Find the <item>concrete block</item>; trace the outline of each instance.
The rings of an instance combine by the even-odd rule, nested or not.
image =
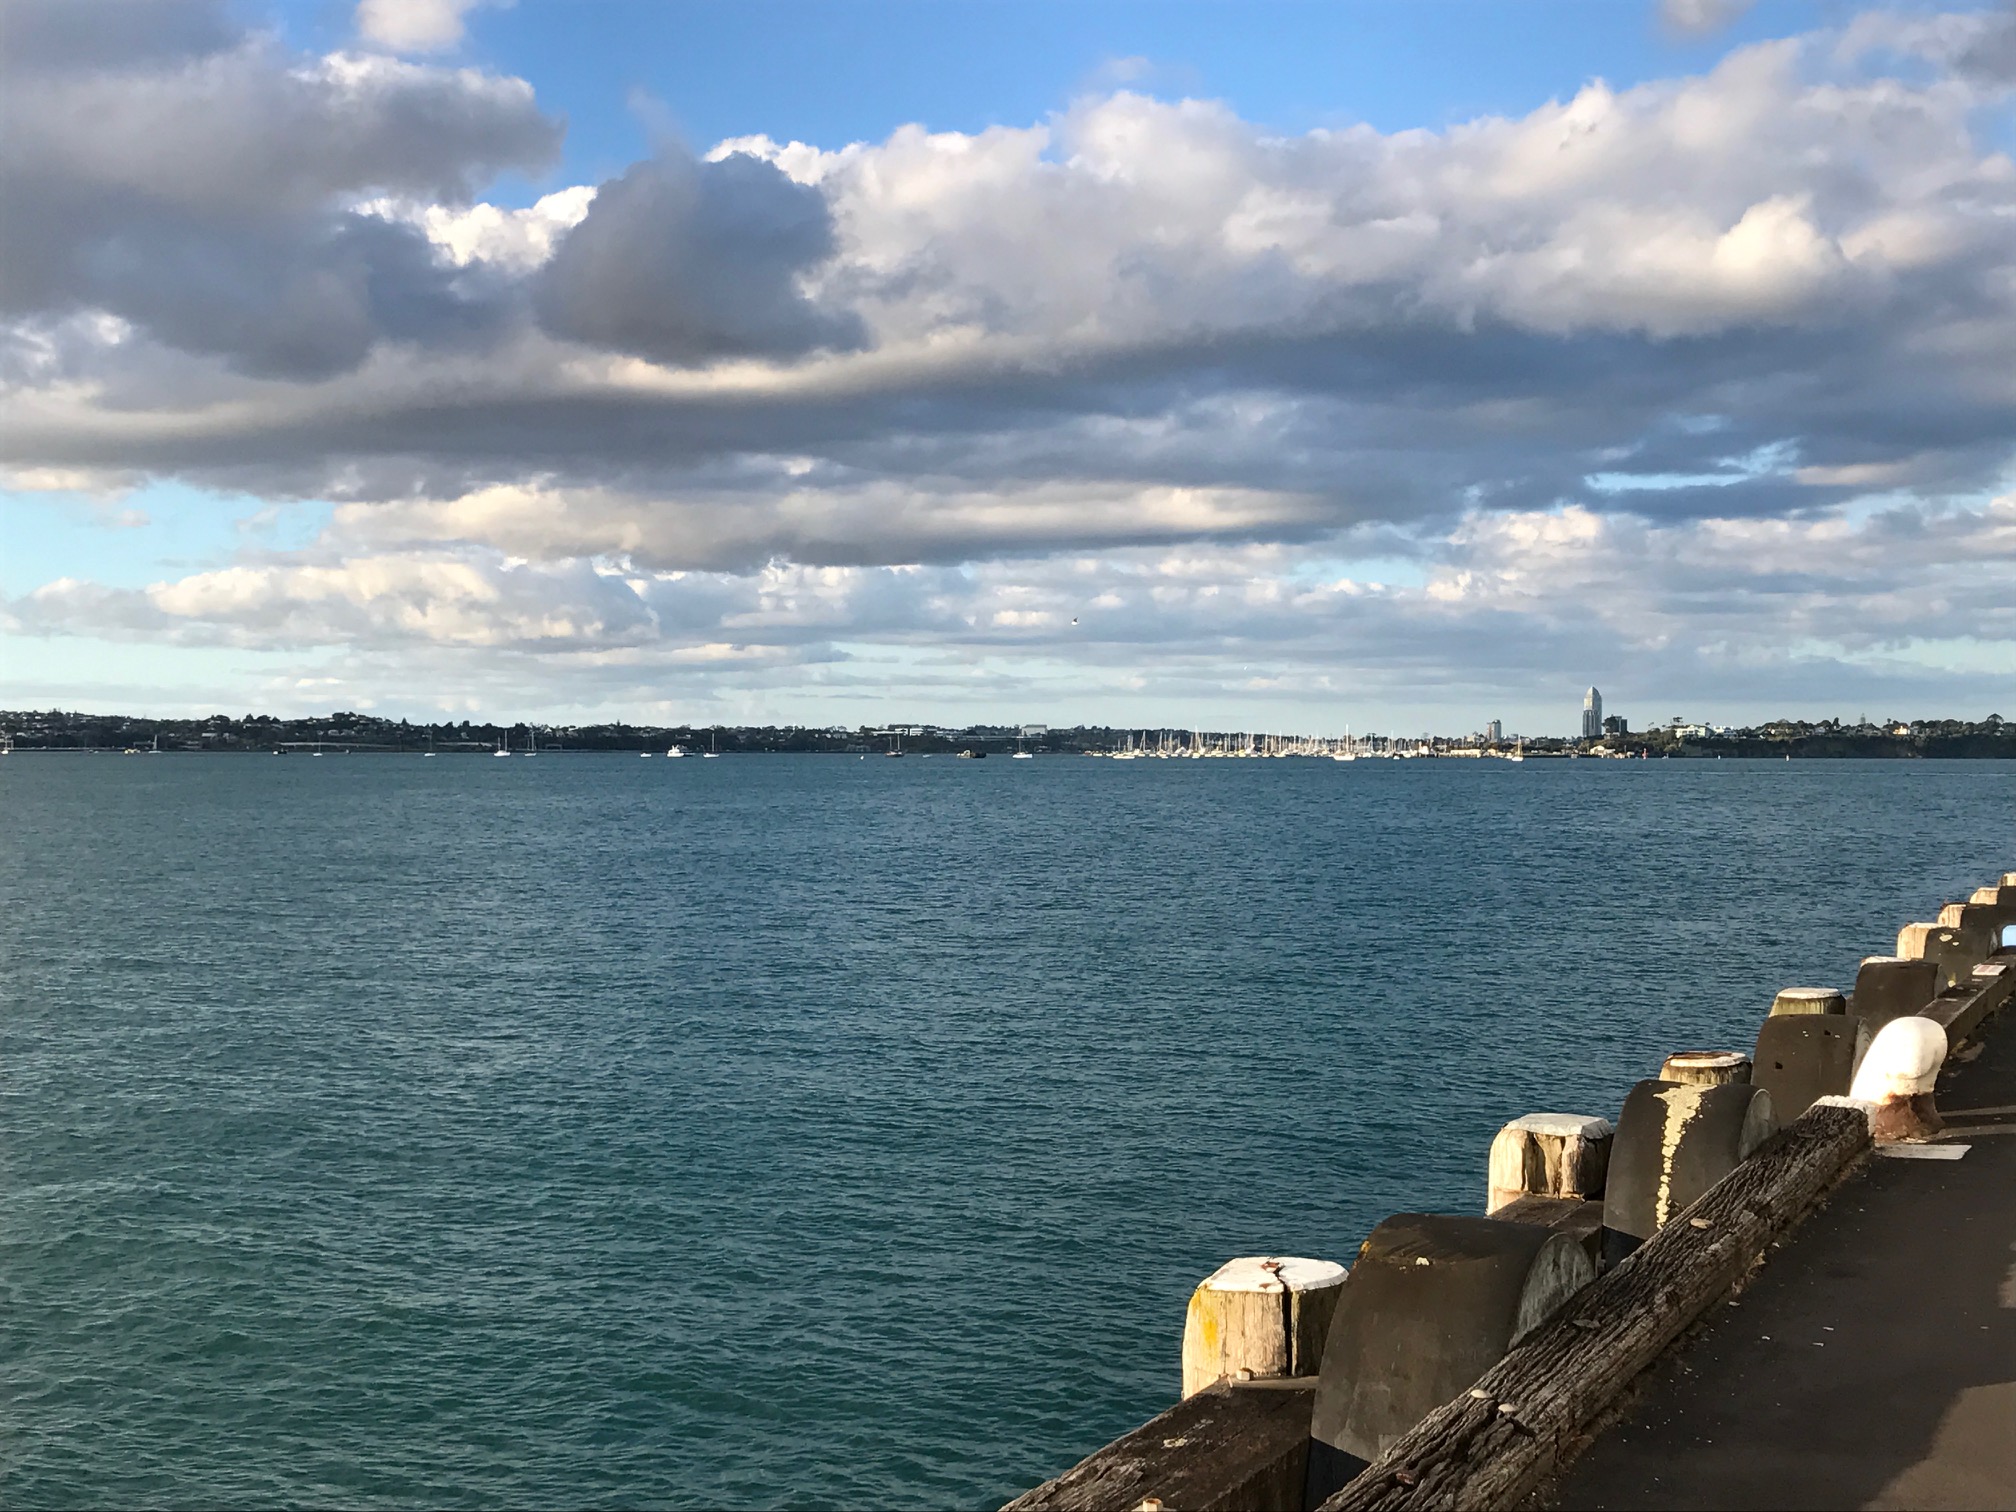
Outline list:
[[[1746,1082],[1703,1086],[1648,1079],[1633,1086],[1619,1118],[1606,1188],[1604,1257],[1607,1264],[1616,1264],[1702,1195],[1777,1130],[1772,1098],[1764,1088]]]
[[[1906,925],[1899,932],[1896,954],[1899,958],[1928,960],[1934,963],[1939,987],[1941,991],[1965,980],[1973,966],[1985,958],[1986,952],[1979,950],[1979,938],[1971,938],[1955,926],[1922,922]]]
[[[1939,992],[1939,968],[1933,961],[1889,956],[1872,956],[1862,961],[1849,1001],[1849,1013],[1869,1021],[1872,1034],[1891,1019],[1915,1014]]]
[[[1596,1274],[1590,1256],[1573,1235],[1547,1226],[1467,1216],[1400,1214],[1383,1221],[1368,1237],[1343,1286],[1323,1359],[1312,1422],[1307,1506],[1318,1505],[1428,1413],[1469,1387],[1518,1341],[1547,1320]]]
[[[1974,954],[1971,963],[1984,960],[1999,948],[2002,929],[2009,921],[1999,904],[1955,903],[1942,907],[1938,922],[1959,932],[1965,948]]]
[[[1823,1096],[1845,1096],[1871,1036],[1867,1025],[1861,1018],[1845,1015],[1778,1016],[1764,1020],[1753,1055],[1753,1083],[1770,1092],[1775,1116],[1781,1125],[1792,1122]]]

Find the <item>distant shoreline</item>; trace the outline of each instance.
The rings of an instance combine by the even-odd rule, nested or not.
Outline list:
[[[349,711],[287,720],[269,716],[163,719],[66,711],[0,711],[0,750],[60,752],[355,754],[670,754],[996,755],[1027,754],[1232,759],[1359,757],[1585,759],[2016,759],[2016,726],[1991,715],[1983,721],[1931,720],[1848,726],[1835,722],[1774,721],[1745,730],[1683,725],[1583,740],[1546,736],[1332,736],[1111,726],[976,725],[958,729],[910,724],[859,727],[555,725],[396,721]]]
[[[2016,752],[1917,752],[1895,753],[1843,752],[1756,754],[1677,751],[1642,758],[1637,756],[1582,756],[1574,759],[1565,753],[1528,753],[1528,759],[1555,764],[1571,759],[1603,761],[1680,759],[1689,761],[1722,760],[1769,763],[1790,760],[1855,760],[1887,762],[1970,760],[2016,760]],[[163,748],[158,751],[113,747],[59,746],[16,746],[8,755],[79,756],[135,756],[148,755],[253,757],[272,754],[314,756],[317,752],[246,748]],[[513,756],[619,757],[656,754],[647,749],[541,747],[536,753],[514,751]],[[430,754],[423,747],[343,747],[331,745],[318,754],[326,756],[416,757]],[[850,755],[875,755],[881,753],[802,749],[764,748],[719,753],[740,756],[820,756],[843,759]],[[1109,752],[1049,750],[1031,753],[1047,758],[1102,757]],[[432,755],[477,758],[496,754],[485,750],[443,750]],[[959,750],[905,752],[912,756],[959,756]],[[1445,752],[1414,758],[1444,761],[1464,759]],[[1324,760],[1329,758],[1304,756],[1274,759]]]

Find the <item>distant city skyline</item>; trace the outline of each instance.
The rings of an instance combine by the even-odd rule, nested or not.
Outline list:
[[[1575,733],[1575,690],[1594,684],[1634,722],[2016,713],[2016,402],[2007,375],[2016,340],[2015,9],[1994,0],[1736,3],[1139,5],[1127,0],[978,4],[487,0],[9,0],[0,68],[0,705],[158,710],[355,708],[400,716],[856,725],[885,718],[1258,729]]]

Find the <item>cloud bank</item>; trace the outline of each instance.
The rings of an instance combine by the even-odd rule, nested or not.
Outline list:
[[[346,656],[356,703],[468,685],[631,708],[760,694],[780,715],[862,689],[947,708],[1087,695],[1173,710],[1275,698],[1302,708],[1452,708],[1601,681],[1740,710],[1884,696],[1979,713],[2016,691],[2010,599],[2016,398],[2016,168],[2005,149],[2016,77],[2016,20],[2001,12],[1857,17],[1836,30],[1735,49],[1709,72],[1616,91],[1599,81],[1521,116],[1385,134],[1363,126],[1278,136],[1213,102],[1110,92],[1027,126],[823,146],[753,137],[655,157],[517,209],[480,198],[498,175],[554,163],[561,135],[526,81],[368,53],[297,57],[215,5],[9,4],[0,68],[0,444],[18,486],[117,489],[143,479],[336,507],[318,540],[127,589],[64,576],[6,604],[15,632]],[[467,7],[363,6],[363,39],[402,53],[454,45]],[[1707,24],[1715,7],[1667,7],[1669,21]]]

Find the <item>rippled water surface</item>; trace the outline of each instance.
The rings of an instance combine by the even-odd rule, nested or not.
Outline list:
[[[1605,1114],[1673,1048],[1746,1045],[1777,986],[1842,983],[1902,925],[2016,863],[2016,767],[2003,763],[861,761],[841,759],[91,757],[16,754],[0,778],[0,1503],[986,1507],[1056,1470],[1174,1399],[1182,1305],[1193,1282],[1231,1254],[1274,1251],[1347,1259],[1371,1224],[1395,1209],[1477,1210],[1496,1125],[1538,1107]]]

